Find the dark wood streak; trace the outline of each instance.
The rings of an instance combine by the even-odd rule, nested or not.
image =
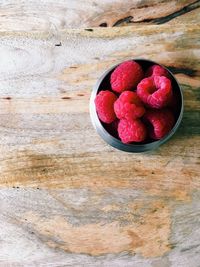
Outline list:
[[[80,93],[78,94],[76,95],[78,96],[83,96],[85,95]]]
[[[85,29],[85,31],[93,32],[92,31],[94,30],[92,29]]]
[[[8,96],[9,97],[3,97],[3,99],[7,100],[11,100],[12,98]]]
[[[178,135],[185,136],[199,136],[200,132],[200,123],[199,125],[200,117],[200,111],[195,111],[191,110],[189,111],[184,111],[183,119],[181,123],[180,127],[177,132]]]
[[[54,45],[57,46],[62,46],[62,45],[61,41],[60,43]]]
[[[133,18],[133,16],[130,16],[126,17],[122,19],[120,19],[113,24],[113,27],[118,26],[119,26],[123,23],[131,23]]]
[[[71,97],[65,96],[66,97],[62,97],[61,99],[66,100],[71,99]]]
[[[158,24],[163,24],[170,21],[171,20],[175,18],[191,11],[200,7],[200,0],[199,0],[195,1],[195,2],[184,7],[178,11],[175,12],[167,16],[151,20],[148,20],[154,23],[160,25]]]
[[[130,8],[130,10],[138,9],[142,9],[156,6],[157,4],[158,3],[149,5],[148,4],[135,7]]]
[[[103,27],[107,27],[107,23],[105,22],[106,23],[102,23],[98,26]]]
[[[189,76],[195,76],[195,75],[197,71],[193,69],[185,68],[180,68],[169,66],[166,67],[174,74],[176,74],[180,73],[185,74]]]

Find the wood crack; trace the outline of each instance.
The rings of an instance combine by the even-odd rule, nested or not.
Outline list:
[[[168,22],[173,19],[177,17],[185,14],[192,11],[192,10],[196,9],[200,7],[200,0],[197,0],[197,1],[182,8],[180,10],[173,13],[167,16],[155,19],[149,20],[144,20],[143,22],[147,21],[146,22],[150,21],[154,23],[160,25],[158,24],[163,24]]]
[[[179,16],[183,15],[192,11],[200,7],[200,0],[198,0],[194,2],[186,6],[185,6],[179,10],[166,16],[154,19],[144,19],[140,21],[133,21],[133,16],[128,16],[124,18],[117,20],[113,25],[113,27],[123,25],[121,24],[127,23],[125,24],[134,23],[142,23],[147,22],[147,23],[151,22],[152,23],[157,24],[157,25],[166,23],[175,18]],[[129,10],[136,9],[147,7],[148,6],[144,6],[142,7],[136,8],[132,8]],[[101,26],[100,24],[99,26]]]
[[[179,68],[171,66],[166,67],[174,74],[176,74],[180,73],[190,76],[195,76],[195,75],[197,71],[189,68]]]
[[[119,26],[123,23],[131,23],[133,18],[133,16],[130,16],[120,19],[113,24],[113,27]]]

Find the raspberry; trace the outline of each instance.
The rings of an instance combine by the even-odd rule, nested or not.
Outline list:
[[[116,116],[114,112],[114,103],[117,99],[117,96],[113,93],[107,90],[103,91],[99,91],[101,92],[96,96],[95,101],[96,109],[99,117],[101,121],[106,123],[110,123],[116,119]]]
[[[149,67],[146,72],[145,75],[145,77],[156,76],[162,76],[169,77],[168,71],[159,65],[154,65],[150,67]]]
[[[163,76],[154,76],[143,79],[138,85],[137,88],[137,94],[144,103],[148,104],[148,106],[154,108],[159,109],[166,106],[167,105],[172,94],[172,90],[171,81],[167,78]]]
[[[135,92],[129,91],[124,91],[115,102],[114,105],[114,109],[116,116],[120,119],[124,118],[128,119],[130,118],[135,119],[143,116],[145,112],[145,110],[141,101]]]
[[[157,140],[162,138],[173,128],[175,121],[174,117],[171,111],[167,109],[156,111],[158,110],[148,110],[145,115],[144,118],[144,119],[147,123],[149,127],[149,134],[152,139],[156,139]]]
[[[118,133],[120,138],[123,143],[140,142],[144,141],[146,137],[147,134],[145,125],[138,119],[137,120],[129,119],[121,119],[118,126]]]
[[[126,90],[130,90],[137,86],[138,82],[143,78],[143,71],[140,65],[136,62],[131,60],[132,61],[126,61],[122,63],[117,67],[116,68],[111,75],[110,81],[111,83],[112,90],[117,92],[120,93]]]

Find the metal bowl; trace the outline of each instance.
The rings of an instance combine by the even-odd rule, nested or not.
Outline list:
[[[169,74],[172,83],[173,91],[176,95],[179,104],[176,111],[175,116],[176,122],[174,126],[170,132],[160,140],[153,140],[149,139],[144,142],[140,143],[136,143],[126,144],[122,143],[121,140],[116,137],[109,132],[107,128],[107,125],[100,121],[97,114],[95,105],[94,101],[97,94],[102,90],[111,90],[110,81],[110,75],[114,70],[120,63],[114,66],[113,66],[103,73],[103,75],[99,78],[92,91],[90,101],[90,115],[92,123],[95,129],[105,142],[119,150],[129,152],[136,153],[154,150],[171,138],[172,136],[177,130],[181,122],[183,115],[183,96],[181,88],[177,81],[171,72],[167,68],[156,62],[150,60],[140,59],[132,59],[141,65],[144,71],[152,65],[156,64],[161,66],[167,70]]]

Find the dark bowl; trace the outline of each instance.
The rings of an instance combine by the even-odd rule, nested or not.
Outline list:
[[[123,151],[135,153],[149,151],[153,150],[157,148],[171,138],[172,136],[177,130],[181,122],[183,114],[183,96],[182,91],[177,81],[171,72],[167,68],[156,62],[150,60],[140,59],[131,59],[137,62],[141,65],[144,71],[149,67],[154,64],[160,65],[168,71],[172,83],[173,91],[176,96],[178,105],[175,114],[175,118],[176,122],[174,126],[170,132],[160,140],[153,140],[149,139],[142,143],[138,143],[124,144],[116,137],[109,132],[107,125],[100,121],[97,114],[95,105],[94,101],[97,94],[102,90],[106,90],[111,89],[110,82],[110,76],[113,71],[119,64],[113,66],[103,73],[103,75],[99,78],[92,91],[90,101],[90,114],[91,120],[95,129],[105,142],[114,147],[118,149]]]

